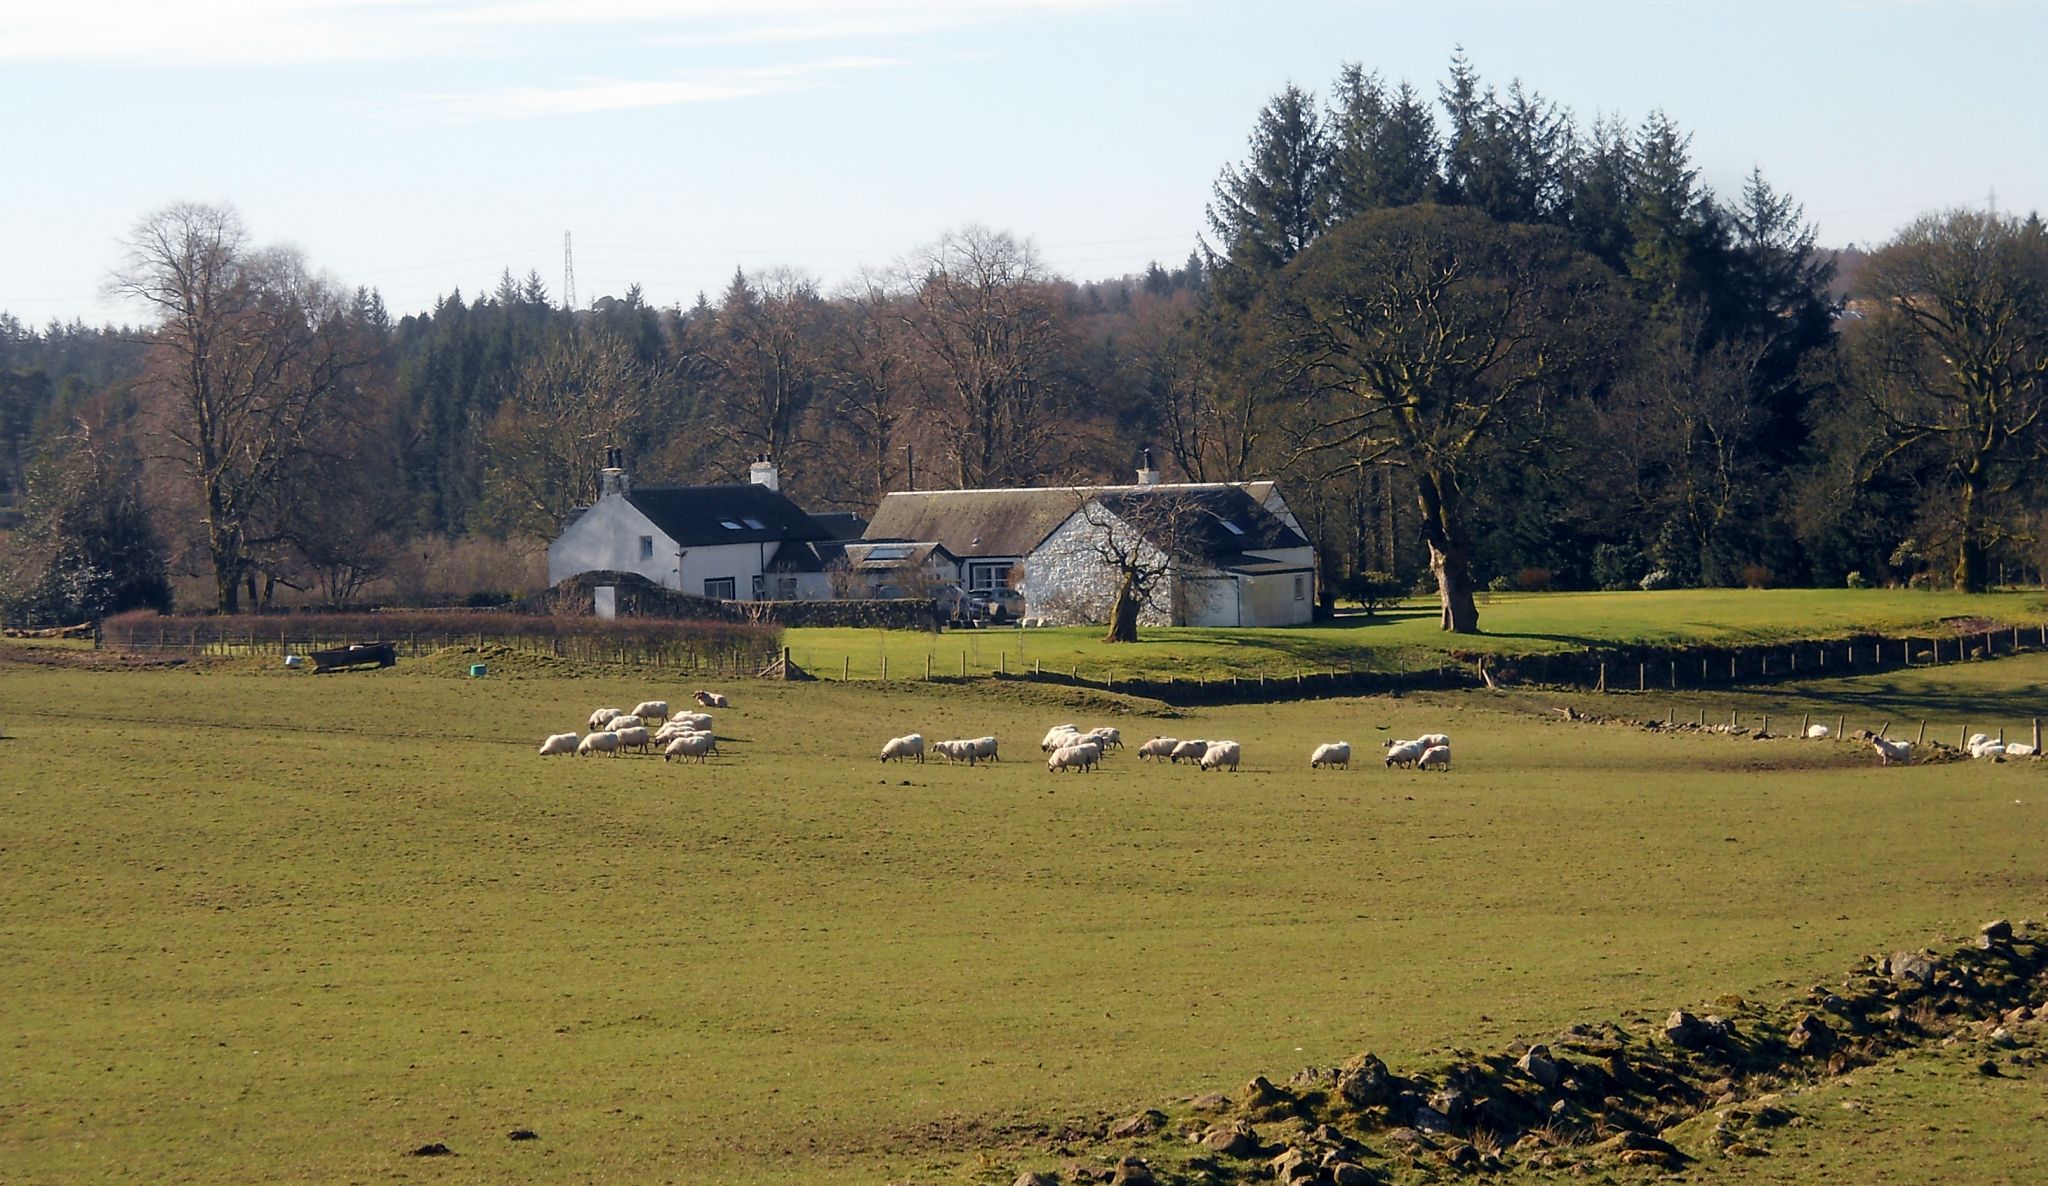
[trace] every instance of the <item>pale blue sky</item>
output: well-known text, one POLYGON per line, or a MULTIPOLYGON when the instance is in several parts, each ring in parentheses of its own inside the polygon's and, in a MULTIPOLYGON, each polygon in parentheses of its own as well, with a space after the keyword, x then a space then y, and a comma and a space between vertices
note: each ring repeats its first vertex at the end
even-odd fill
POLYGON ((1688 132, 1705 181, 1731 193, 1753 164, 1803 203, 1827 244, 1879 242, 1920 211, 1996 198, 2003 209, 2048 208, 2048 89, 2039 62, 2048 38, 2044 0, 1490 0, 1267 0, 207 0, 0 0, 0 308, 30 321, 133 316, 98 295, 126 230, 143 214, 173 199, 233 202, 260 243, 290 242, 342 282, 380 287, 395 314, 416 311, 455 286, 472 296, 505 269, 538 271, 559 297, 563 231, 573 231, 580 301, 640 284, 663 306, 721 289, 735 267, 797 266, 830 285, 862 265, 884 266, 946 230, 974 221, 1031 238, 1055 271, 1086 280, 1186 258, 1219 167, 1241 156, 1257 109, 1288 80, 1321 93, 1347 59, 1433 92, 1456 44, 1496 86, 1516 78, 1579 114, 1667 112, 1688 132))

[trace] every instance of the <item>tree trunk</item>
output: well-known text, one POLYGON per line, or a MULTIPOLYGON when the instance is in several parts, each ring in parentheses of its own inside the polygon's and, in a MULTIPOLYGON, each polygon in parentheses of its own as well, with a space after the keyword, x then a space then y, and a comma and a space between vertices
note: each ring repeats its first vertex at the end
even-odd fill
POLYGON ((1986 556, 1985 527, 1981 502, 1983 481, 1978 473, 1965 474, 1961 489, 1958 556, 1954 574, 1956 589, 1968 593, 1986 592, 1988 583, 1986 556))
POLYGON ((1436 473, 1427 472, 1417 475, 1418 503, 1422 520, 1423 535, 1429 549, 1431 569, 1437 580, 1441 607, 1440 628, 1450 633, 1479 634, 1478 617, 1470 573, 1469 546, 1463 524, 1456 485, 1436 473))
POLYGON ((1138 621, 1140 602, 1129 581, 1125 580, 1120 585, 1113 607, 1109 625, 1103 641, 1112 643, 1138 641, 1138 621))

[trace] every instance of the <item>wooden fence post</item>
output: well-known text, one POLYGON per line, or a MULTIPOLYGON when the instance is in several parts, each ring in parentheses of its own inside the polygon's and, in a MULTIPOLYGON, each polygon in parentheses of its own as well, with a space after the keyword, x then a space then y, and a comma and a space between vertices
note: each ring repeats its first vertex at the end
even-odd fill
POLYGON ((1646 691, 1646 663, 1639 663, 1639 668, 1638 691, 1646 691))
POLYGON ((1916 745, 1924 745, 1927 722, 1922 719, 1916 738, 1916 745))
POLYGON ((850 667, 850 656, 842 656, 842 683, 847 682, 849 677, 850 667))
POLYGON ((1846 733, 1845 716, 1838 715, 1838 719, 1836 731, 1837 738, 1845 737, 1846 733))

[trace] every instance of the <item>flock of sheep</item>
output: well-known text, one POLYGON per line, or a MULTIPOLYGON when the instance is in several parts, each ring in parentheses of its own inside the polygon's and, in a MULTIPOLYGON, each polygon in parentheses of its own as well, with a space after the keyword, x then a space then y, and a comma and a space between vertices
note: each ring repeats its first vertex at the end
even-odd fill
MULTIPOLYGON (((1106 725, 1083 732, 1073 723, 1054 726, 1041 741, 1048 772, 1088 772, 1097 768, 1110 750, 1124 748, 1120 730, 1106 725)), ((1138 759, 1177 764, 1187 760, 1202 770, 1239 770, 1243 747, 1235 740, 1180 739, 1161 736, 1146 741, 1137 750, 1138 759)), ((915 733, 889 739, 880 749, 881 762, 910 760, 922 763, 929 752, 972 765, 979 761, 999 761, 996 736, 927 743, 923 736, 915 733)), ((1413 740, 1391 740, 1386 743, 1385 766, 1420 769, 1449 770, 1450 738, 1444 734, 1427 734, 1413 740)), ((1347 741, 1317 745, 1310 757, 1311 769, 1348 768, 1353 750, 1347 741)))
MULTIPOLYGON (((2007 757, 2038 757, 2033 744, 2016 742, 2008 743, 1981 733, 1974 733, 1966 739, 1962 750, 1972 759, 2003 762, 2007 757)), ((1911 763, 1913 743, 1900 740, 1890 740, 1877 735, 1867 739, 1879 756, 1881 765, 1902 764, 1911 763)), ((1809 737, 1826 737, 1826 727, 1815 725, 1808 730, 1809 737)))
MULTIPOLYGON (((538 748, 541 756, 564 754, 583 756, 604 753, 615 757, 629 750, 650 754, 657 745, 662 748, 664 761, 694 759, 701 763, 718 751, 712 717, 704 711, 671 714, 667 701, 642 701, 630 711, 605 706, 592 712, 587 720, 588 733, 580 737, 574 732, 549 735, 538 748)), ((700 708, 728 708, 730 702, 723 694, 700 690, 693 695, 700 708)))

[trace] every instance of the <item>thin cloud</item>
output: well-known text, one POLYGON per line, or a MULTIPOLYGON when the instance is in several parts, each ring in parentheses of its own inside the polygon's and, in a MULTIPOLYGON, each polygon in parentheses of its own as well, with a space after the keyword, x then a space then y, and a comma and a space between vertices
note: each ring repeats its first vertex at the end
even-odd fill
POLYGON ((462 119, 511 119, 596 113, 640 108, 731 101, 819 87, 828 75, 888 68, 905 64, 897 58, 842 58, 745 70, 710 71, 663 79, 577 79, 558 86, 506 88, 482 93, 422 95, 422 101, 439 106, 450 115, 462 119))

